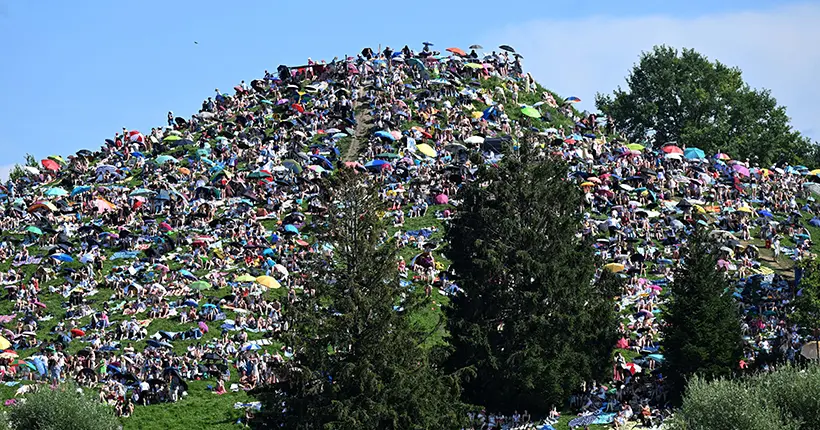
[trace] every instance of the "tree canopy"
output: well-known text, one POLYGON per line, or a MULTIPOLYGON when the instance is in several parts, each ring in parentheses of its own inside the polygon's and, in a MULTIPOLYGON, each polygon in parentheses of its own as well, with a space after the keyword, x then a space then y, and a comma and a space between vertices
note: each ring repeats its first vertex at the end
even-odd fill
POLYGON ((609 368, 617 327, 611 291, 603 291, 593 282, 595 257, 591 246, 578 240, 580 193, 567 179, 567 167, 560 161, 546 158, 525 144, 518 153, 507 153, 499 165, 483 167, 476 182, 466 185, 458 196, 463 200, 457 216, 447 234, 450 245, 447 255, 463 292, 455 297, 447 311, 451 345, 455 351, 448 363, 448 369, 467 376, 464 385, 465 398, 471 403, 483 405, 494 411, 525 409, 537 414, 547 412, 552 405, 562 405, 569 393, 586 380, 601 377, 609 368))
POLYGON ((596 105, 604 113, 613 117, 625 132, 628 139, 642 142, 650 130, 654 131, 656 141, 662 144, 673 141, 689 147, 697 147, 709 153, 723 152, 740 159, 756 159, 763 164, 785 161, 800 161, 811 146, 809 141, 791 128, 785 108, 777 105, 769 90, 755 90, 744 82, 740 69, 712 60, 691 49, 677 50, 667 46, 655 46, 651 52, 644 52, 627 77, 627 90, 617 88, 612 95, 597 94, 596 105))
POLYGON ((666 323, 662 344, 666 358, 665 371, 673 398, 679 399, 688 380, 696 374, 709 379, 732 375, 738 367, 742 354, 741 322, 738 307, 731 295, 730 284, 716 268, 718 258, 717 247, 710 241, 707 233, 699 229, 690 237, 681 257, 682 263, 676 271, 671 286, 671 296, 664 314, 666 323))
POLYGON ((413 323, 412 313, 428 303, 424 295, 403 287, 398 276, 395 243, 383 240, 386 231, 381 218, 382 203, 363 175, 357 175, 345 169, 331 178, 325 203, 329 209, 319 235, 325 251, 313 261, 314 278, 308 295, 292 306, 287 316, 292 321, 291 330, 283 337, 294 350, 294 360, 287 364, 285 380, 259 394, 268 406, 261 420, 270 427, 289 429, 357 429, 368 428, 391 429, 458 429, 467 415, 459 400, 459 388, 456 378, 443 376, 424 341, 432 334, 413 323))

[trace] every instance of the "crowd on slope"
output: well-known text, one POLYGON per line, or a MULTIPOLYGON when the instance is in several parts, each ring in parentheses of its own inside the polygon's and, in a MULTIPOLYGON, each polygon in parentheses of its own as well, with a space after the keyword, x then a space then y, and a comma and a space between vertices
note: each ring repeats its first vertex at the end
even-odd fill
MULTIPOLYGON (((428 295, 457 293, 436 253, 436 225, 410 230, 403 227, 410 218, 449 220, 458 209, 458 187, 474 178, 478 162, 498 163, 503 147, 527 143, 568 162, 585 198, 583 236, 589 237, 608 264, 601 269, 622 273, 628 280, 617 305, 630 322, 622 324, 613 382, 588 382, 571 400, 571 407, 583 413, 581 425, 640 419, 650 426, 663 417, 665 400, 658 339, 663 323, 659 308, 685 238, 697 223, 707 223, 724 246, 719 268, 739 280, 735 294, 744 309, 747 350, 739 369, 778 351, 793 361, 806 340, 785 316, 795 293, 792 283, 762 264, 761 257, 801 260, 811 252, 811 236, 804 222, 820 210, 806 187, 808 169, 801 166, 766 167, 693 148, 663 145, 646 146, 617 139, 614 121, 572 109, 575 98, 556 100, 523 71, 520 57, 510 46, 488 54, 451 49, 444 55, 425 43, 423 50, 364 49, 360 55, 264 72, 264 78, 238 84, 230 94, 216 90, 190 119, 167 114, 167 125, 144 133, 123 127, 98 150, 45 158, 2 188, 0 261, 11 264, 0 276, 6 292, 0 373, 8 386, 33 380, 57 383, 71 377, 83 385, 100 387, 100 397, 128 416, 135 405, 177 400, 187 392, 187 381, 207 380, 214 393, 248 389, 278 381, 279 370, 294 354, 277 336, 290 328, 282 314, 306 292, 305 261, 314 255, 333 252, 311 242, 311 219, 327 212, 318 196, 321 177, 343 167, 366 171, 381 187, 398 243, 416 257, 396 262, 408 286, 422 287, 428 295), (547 125, 552 116, 568 119, 566 127, 534 128, 532 118, 542 118, 547 125)), ((527 411, 507 417, 484 413, 474 416, 480 427, 522 426, 530 420, 527 411)), ((547 426, 559 417, 555 410, 545 421, 547 426)))

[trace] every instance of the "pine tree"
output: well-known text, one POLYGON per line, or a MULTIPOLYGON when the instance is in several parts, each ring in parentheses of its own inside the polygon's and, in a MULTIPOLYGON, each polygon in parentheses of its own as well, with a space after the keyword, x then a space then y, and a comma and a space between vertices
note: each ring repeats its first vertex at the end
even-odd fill
POLYGON ((447 233, 450 244, 448 256, 463 293, 455 297, 447 311, 453 354, 448 362, 449 370, 459 371, 465 376, 464 397, 468 402, 503 412, 526 409, 535 414, 546 413, 552 405, 561 405, 582 382, 601 377, 609 370, 616 326, 611 291, 602 291, 593 282, 595 257, 591 245, 579 240, 581 196, 577 188, 567 181, 568 168, 560 161, 545 158, 530 146, 523 146, 518 153, 507 153, 499 165, 482 167, 477 181, 465 187, 458 195, 463 201, 457 218, 447 233))
POLYGON ((391 241, 383 242, 385 229, 380 212, 382 205, 372 187, 365 183, 365 177, 343 169, 323 188, 334 194, 327 196, 328 216, 319 236, 320 249, 333 249, 316 258, 309 270, 316 275, 310 283, 316 294, 306 296, 287 312, 293 327, 283 340, 294 348, 294 360, 287 366, 286 381, 257 393, 266 405, 267 413, 260 419, 269 427, 288 429, 458 429, 467 415, 459 400, 459 388, 457 378, 443 376, 424 343, 430 334, 414 324, 410 316, 426 303, 424 296, 401 286, 397 268, 396 245, 391 241))
POLYGON ((682 396, 687 380, 696 374, 709 380, 732 375, 742 356, 742 339, 739 309, 732 296, 729 281, 716 269, 718 256, 717 247, 702 229, 698 229, 689 239, 682 255, 682 261, 671 284, 671 297, 664 312, 665 326, 662 343, 665 358, 664 369, 673 399, 677 400, 682 396))

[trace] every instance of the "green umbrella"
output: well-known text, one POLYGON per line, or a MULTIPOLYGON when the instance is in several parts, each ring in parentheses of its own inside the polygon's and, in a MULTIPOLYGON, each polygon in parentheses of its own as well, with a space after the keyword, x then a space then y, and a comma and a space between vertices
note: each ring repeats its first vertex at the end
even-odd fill
POLYGON ((533 118, 541 118, 541 114, 536 108, 532 107, 526 107, 521 109, 521 113, 526 116, 533 118))
POLYGON ((64 189, 59 187, 55 187, 47 190, 45 193, 46 196, 54 197, 55 196, 64 196, 70 194, 64 189))
POLYGON ((269 172, 256 171, 251 173, 247 176, 247 178, 252 179, 256 179, 269 178, 273 176, 269 172))
POLYGON ((211 286, 212 285, 207 282, 203 281, 196 281, 189 285, 189 288, 193 290, 204 290, 210 288, 211 286))
POLYGON ((173 135, 171 135, 164 138, 163 141, 177 141, 183 139, 179 136, 173 135))
POLYGON ((282 161, 282 165, 297 174, 302 172, 302 168, 300 164, 294 160, 292 159, 287 159, 282 161))
POLYGON ((161 165, 164 164, 168 162, 177 163, 178 161, 177 159, 171 156, 165 155, 161 155, 156 158, 156 163, 161 165))
POLYGON ((24 229, 28 232, 29 232, 36 235, 42 235, 43 233, 41 229, 35 226, 29 226, 24 229))
POLYGON ((243 274, 235 279, 235 281, 240 282, 254 282, 256 281, 256 277, 249 274, 243 274))

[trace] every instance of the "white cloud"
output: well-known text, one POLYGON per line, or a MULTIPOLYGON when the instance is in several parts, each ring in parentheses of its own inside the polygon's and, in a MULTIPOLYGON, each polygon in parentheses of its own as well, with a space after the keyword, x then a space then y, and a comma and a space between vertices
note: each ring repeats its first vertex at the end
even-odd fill
POLYGON ((584 100, 579 108, 594 109, 595 92, 610 92, 618 86, 625 86, 624 78, 637 60, 641 51, 649 51, 653 45, 664 44, 679 48, 693 48, 712 59, 741 68, 746 81, 755 88, 768 88, 781 105, 786 106, 795 128, 820 141, 820 129, 816 123, 820 118, 820 85, 817 78, 820 67, 820 50, 815 48, 820 39, 820 3, 775 8, 770 10, 708 15, 692 18, 679 18, 663 16, 627 17, 591 17, 578 20, 538 20, 507 27, 488 35, 487 39, 513 45, 524 57, 524 66, 540 83, 564 96, 575 95, 584 100))
POLYGON ((0 166, 0 181, 4 181, 7 180, 10 173, 13 169, 15 166, 15 164, 12 164, 8 165, 4 165, 0 166))

